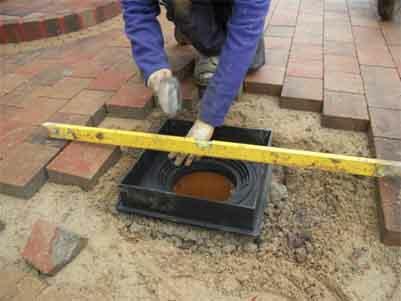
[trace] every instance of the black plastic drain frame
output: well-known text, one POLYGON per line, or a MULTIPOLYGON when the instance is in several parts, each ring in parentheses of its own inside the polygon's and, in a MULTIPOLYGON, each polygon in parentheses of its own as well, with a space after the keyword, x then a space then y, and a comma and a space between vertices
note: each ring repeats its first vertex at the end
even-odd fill
MULTIPOLYGON (((193 163, 191 167, 175 167, 172 161, 168 159, 168 154, 164 152, 152 151, 145 151, 129 173, 124 178, 119 186, 120 192, 117 210, 124 213, 141 215, 168 220, 173 222, 187 224, 230 232, 238 233, 257 237, 261 232, 264 210, 268 201, 272 169, 270 165, 247 162, 209 158, 204 158, 193 163), (229 200, 225 202, 219 202, 191 197, 178 195, 173 192, 174 185, 178 179, 185 175, 197 171, 209 171, 219 173, 229 179, 235 187, 229 200)), ((258 145, 267 146, 271 145, 272 134, 270 130, 248 129, 224 126, 216 129, 213 139, 217 140, 258 145)), ((164 135, 185 136, 193 124, 192 122, 171 119, 164 124, 159 132, 164 135)))

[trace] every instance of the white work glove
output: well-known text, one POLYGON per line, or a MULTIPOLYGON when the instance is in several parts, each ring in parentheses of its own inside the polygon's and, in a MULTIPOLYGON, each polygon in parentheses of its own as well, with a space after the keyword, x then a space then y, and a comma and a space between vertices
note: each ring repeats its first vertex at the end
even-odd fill
POLYGON ((161 69, 151 74, 147 82, 147 87, 151 88, 156 98, 158 104, 161 108, 164 113, 171 117, 175 116, 182 108, 182 104, 181 93, 178 80, 173 76, 171 70, 167 69, 161 69))
MULTIPOLYGON (((193 126, 187 135, 188 138, 193 138, 198 141, 208 141, 212 138, 214 131, 214 127, 198 119, 199 120, 196 120, 193 126)), ((171 159, 175 159, 174 165, 179 166, 185 161, 185 166, 190 166, 195 159, 199 159, 194 155, 171 153, 169 155, 170 160, 171 159)))

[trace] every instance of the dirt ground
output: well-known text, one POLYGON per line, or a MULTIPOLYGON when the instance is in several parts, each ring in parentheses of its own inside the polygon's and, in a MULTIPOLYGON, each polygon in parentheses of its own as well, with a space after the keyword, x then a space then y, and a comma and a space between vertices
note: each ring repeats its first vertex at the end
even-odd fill
MULTIPOLYGON (((139 156, 139 151, 125 150, 122 160, 104 175, 92 191, 86 192, 77 187, 63 186, 48 183, 34 198, 28 201, 0 195, 0 219, 6 223, 6 229, 0 233, 0 263, 12 263, 31 273, 37 274, 23 262, 19 254, 27 239, 32 225, 39 217, 61 225, 89 239, 88 245, 76 259, 55 276, 49 278, 38 275, 50 284, 48 290, 62 290, 73 300, 186 300, 229 300, 270 301, 301 300, 384 301, 401 299, 401 249, 382 246, 379 239, 376 199, 376 188, 374 180, 355 176, 287 168, 275 168, 275 181, 285 184, 288 189, 288 198, 271 200, 266 209, 263 231, 259 240, 134 216, 120 215, 115 209, 118 193, 117 184, 139 156)), ((365 156, 371 156, 366 134, 326 129, 320 126, 320 114, 279 109, 277 97, 245 95, 232 108, 226 124, 254 128, 272 128, 274 146, 365 156)), ((147 131, 161 123, 160 113, 156 111, 145 121, 118 120, 107 118, 103 126, 147 131)), ((181 118, 194 118, 196 110, 182 114, 181 118)))

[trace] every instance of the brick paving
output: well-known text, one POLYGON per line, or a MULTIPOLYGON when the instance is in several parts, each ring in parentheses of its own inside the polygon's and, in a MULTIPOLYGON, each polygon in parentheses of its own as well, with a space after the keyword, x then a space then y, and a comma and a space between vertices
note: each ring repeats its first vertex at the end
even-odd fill
MULTIPOLYGON (((272 4, 265 30, 267 64, 262 69, 249 75, 245 81, 245 92, 279 96, 280 105, 284 108, 317 112, 322 113, 322 124, 327 127, 345 130, 368 131, 378 158, 400 160, 401 124, 401 25, 396 23, 381 23, 376 16, 374 3, 367 0, 274 0, 272 4)), ((90 147, 77 144, 61 145, 44 138, 38 131, 39 124, 45 121, 63 122, 84 125, 99 125, 107 115, 139 119, 145 119, 155 105, 148 89, 144 86, 137 68, 131 57, 130 44, 125 37, 122 30, 113 30, 95 37, 87 38, 54 48, 39 50, 0 58, 0 156, 28 166, 17 171, 4 160, 0 161, 0 192, 28 198, 46 182, 46 165, 56 157, 47 169, 53 181, 66 184, 76 184, 88 189, 95 183, 97 178, 116 161, 116 150, 96 150, 101 153, 93 163, 86 159, 85 154, 91 153, 90 147), (82 165, 73 164, 75 155, 82 157, 82 165), (37 158, 31 162, 23 162, 34 153, 37 158), (11 153, 15 148, 19 152, 11 153)), ((166 49, 173 70, 184 84, 185 105, 191 105, 196 93, 190 77, 196 55, 191 47, 178 47, 174 41, 172 27, 162 18, 166 39, 166 49)), ((383 241, 401 244, 400 238, 401 227, 394 216, 401 208, 396 192, 400 183, 380 181, 379 190, 382 200, 379 204, 383 225, 383 241)))
POLYGON ((0 44, 9 43, 16 43, 41 39, 77 31, 95 25, 111 18, 122 12, 118 0, 83 0, 79 1, 69 0, 61 0, 57 1, 49 0, 5 0, 0 2, 0 44))

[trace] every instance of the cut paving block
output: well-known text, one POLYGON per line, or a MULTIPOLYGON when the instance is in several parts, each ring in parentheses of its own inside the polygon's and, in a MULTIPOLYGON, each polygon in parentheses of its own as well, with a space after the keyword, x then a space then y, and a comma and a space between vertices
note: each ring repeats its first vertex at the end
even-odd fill
POLYGON ((95 126, 99 124, 104 118, 106 114, 105 104, 110 98, 112 96, 112 92, 98 91, 84 90, 66 104, 58 113, 77 114, 86 115, 91 117, 91 124, 95 126))
POLYGON ((60 184, 71 185, 76 185, 86 190, 91 189, 96 183, 99 177, 103 174, 118 161, 121 153, 119 147, 83 143, 77 142, 71 142, 47 167, 49 181, 60 184))
POLYGON ((33 226, 29 239, 21 254, 25 261, 42 273, 52 276, 73 260, 81 251, 86 244, 87 240, 74 233, 66 230, 58 226, 42 220, 38 220, 33 226))
POLYGON ((107 111, 111 116, 125 118, 139 118, 143 119, 148 115, 153 105, 153 91, 142 84, 126 84, 108 101, 106 103, 106 107, 107 111))
POLYGON ((370 108, 371 129, 371 133, 373 137, 378 137, 401 140, 401 111, 374 108, 370 108))
POLYGON ((373 137, 375 152, 377 158, 382 159, 397 161, 401 161, 401 140, 389 139, 377 137, 373 137))
POLYGON ((317 112, 321 112, 323 103, 323 81, 320 79, 315 79, 296 77, 287 77, 284 84, 283 89, 280 100, 280 106, 284 108, 299 110, 312 111, 317 112))
POLYGON ((54 148, 41 145, 37 145, 26 143, 22 143, 16 147, 13 151, 6 154, 0 164, 0 193, 2 193, 21 198, 30 199, 45 183, 47 178, 46 174, 45 167, 54 157, 58 152, 58 150, 54 148))
POLYGON ((323 107, 322 125, 326 127, 338 129, 348 130, 367 131, 369 124, 369 118, 365 96, 361 95, 337 92, 326 91, 323 107))
POLYGON ((285 72, 285 68, 272 66, 263 66, 258 70, 248 75, 245 80, 245 91, 250 93, 267 94, 277 96, 281 94, 284 82, 285 72))
POLYGON ((379 210, 381 237, 382 242, 387 245, 401 246, 401 179, 399 178, 388 178, 384 179, 378 179, 379 193, 380 199, 378 209, 379 210))

